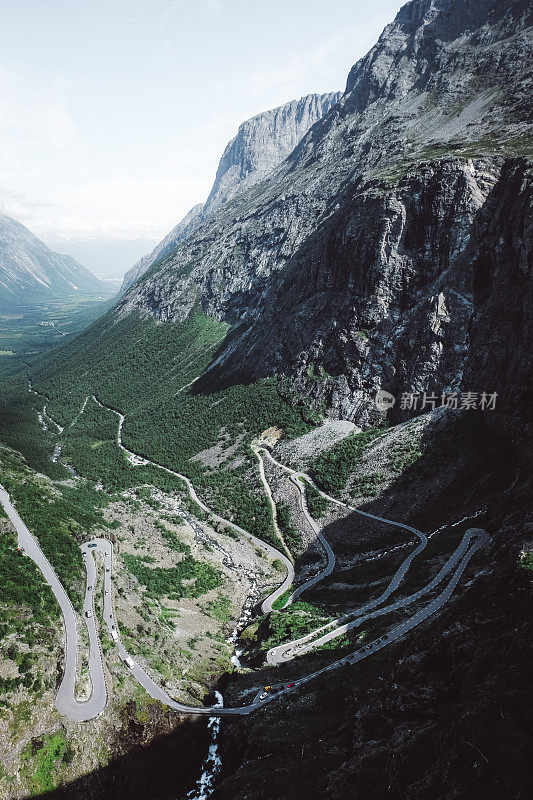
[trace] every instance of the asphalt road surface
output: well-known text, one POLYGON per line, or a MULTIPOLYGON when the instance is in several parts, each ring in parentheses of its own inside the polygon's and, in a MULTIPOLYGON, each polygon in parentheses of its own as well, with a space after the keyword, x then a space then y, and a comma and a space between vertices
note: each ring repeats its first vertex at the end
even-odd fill
MULTIPOLYGON (((107 705, 107 691, 104 674, 98 634, 96 630, 94 615, 89 619, 84 616, 90 638, 89 669, 92 685, 91 697, 86 701, 77 701, 75 691, 78 655, 78 640, 77 617, 70 600, 52 567, 45 556, 36 540, 30 532, 16 510, 4 488, 0 486, 0 501, 17 532, 19 548, 34 561, 51 589, 59 604, 63 618, 64 628, 65 660, 63 677, 56 696, 55 703, 60 713, 72 720, 83 721, 91 719, 99 714, 107 705)), ((85 609, 92 608, 92 596, 88 596, 86 591, 85 609)))

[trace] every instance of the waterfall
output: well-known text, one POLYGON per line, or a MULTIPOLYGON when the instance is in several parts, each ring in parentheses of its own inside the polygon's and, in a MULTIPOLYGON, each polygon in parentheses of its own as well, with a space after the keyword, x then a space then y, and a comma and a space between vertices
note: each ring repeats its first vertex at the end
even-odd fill
MULTIPOLYGON (((216 778, 220 771, 222 762, 218 752, 218 744, 217 740, 220 729, 220 717, 209 717, 208 726, 211 736, 208 754, 203 763, 201 775, 197 782, 196 787, 187 794, 187 800, 207 800, 212 795, 216 778)), ((223 696, 215 690, 216 706, 223 707, 223 696)))

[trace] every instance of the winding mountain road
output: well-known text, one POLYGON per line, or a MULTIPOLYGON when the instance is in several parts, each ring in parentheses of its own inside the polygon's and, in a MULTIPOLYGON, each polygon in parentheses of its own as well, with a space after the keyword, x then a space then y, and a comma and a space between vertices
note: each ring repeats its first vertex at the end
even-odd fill
MULTIPOLYGON (((286 608, 302 593, 316 584, 332 572, 335 565, 335 554, 320 530, 316 522, 309 513, 303 485, 291 473, 290 478, 299 491, 300 505, 307 522, 324 551, 326 559, 326 566, 314 576, 310 578, 293 591, 279 610, 286 608)), ((259 461, 260 476, 263 483, 272 509, 274 524, 279 537, 283 542, 283 538, 276 521, 276 508, 270 487, 266 478, 264 469, 263 454, 270 456, 269 451, 261 447, 252 445, 252 449, 259 461)), ((272 611, 272 604, 281 594, 278 589, 276 598, 267 598, 262 608, 264 614, 272 611)), ((292 473, 290 469, 271 458, 273 463, 281 467, 287 472, 292 473)))
MULTIPOLYGON (((76 721, 84 721, 94 718, 105 708, 108 699, 99 639, 94 616, 84 618, 88 630, 90 643, 89 664, 89 673, 91 678, 92 690, 90 698, 85 701, 77 701, 75 694, 75 688, 77 676, 78 650, 78 633, 76 613, 64 588, 36 540, 32 535, 16 510, 6 490, 0 485, 0 501, 17 532, 19 548, 34 561, 51 589, 60 607, 64 625, 64 643, 65 653, 64 674, 56 695, 55 703, 57 708, 64 716, 76 721)), ((86 591, 84 610, 92 610, 92 595, 86 591)), ((92 585, 88 582, 92 578, 88 570, 87 575, 87 586, 92 585)))
POLYGON ((268 554, 272 559, 282 561, 287 571, 287 575, 279 587, 263 601, 261 608, 264 615, 272 611, 272 605, 292 584, 294 577, 294 566, 287 556, 264 541, 255 536, 236 524, 220 516, 205 504, 198 496, 191 482, 188 477, 158 463, 138 455, 125 447, 122 442, 122 429, 125 419, 124 414, 101 402, 93 394, 92 399, 102 408, 115 414, 119 417, 119 423, 117 435, 117 444, 126 454, 132 465, 150 465, 176 477, 185 483, 192 500, 215 521, 230 527, 252 542, 256 546, 268 554))
POLYGON ((378 608, 399 586, 405 574, 403 570, 404 562, 388 585, 386 590, 376 599, 364 605, 356 611, 335 620, 298 639, 271 649, 267 654, 267 662, 273 665, 277 665, 291 658, 302 655, 327 642, 372 619, 391 613, 396 610, 404 609, 430 592, 449 574, 466 553, 471 542, 483 539, 482 544, 488 538, 485 533, 485 538, 481 537, 480 529, 469 529, 464 535, 461 542, 435 577, 421 589, 384 607, 378 608), (332 626, 335 627, 319 636, 316 635, 332 626), (351 618, 351 621, 344 621, 351 618))
MULTIPOLYGON (((77 722, 94 718, 105 709, 108 698, 104 667, 94 609, 94 597, 98 575, 98 566, 94 558, 96 552, 101 555, 104 569, 103 592, 103 620, 123 662, 149 695, 180 713, 213 716, 247 715, 282 694, 291 691, 322 674, 359 661, 397 640, 437 611, 447 602, 474 553, 489 540, 488 534, 481 529, 467 529, 461 542, 435 577, 422 589, 387 606, 381 606, 399 586, 415 557, 425 549, 428 540, 426 535, 411 526, 361 511, 322 492, 307 474, 293 470, 276 461, 269 451, 259 447, 255 451, 261 462, 263 454, 290 476, 300 493, 302 511, 326 554, 326 568, 290 594, 286 606, 300 594, 332 572, 336 557, 308 509, 303 486, 306 481, 326 499, 363 516, 406 530, 419 538, 419 544, 404 560, 381 595, 350 614, 337 619, 299 639, 271 649, 267 655, 268 663, 277 665, 323 644, 368 620, 408 606, 429 593, 452 572, 452 576, 446 588, 427 605, 374 641, 317 671, 295 680, 288 685, 273 685, 270 693, 259 690, 250 704, 232 708, 216 706, 196 707, 180 703, 168 695, 131 656, 122 643, 114 612, 112 575, 113 571, 113 546, 107 539, 97 538, 81 546, 87 577, 83 616, 89 635, 89 671, 92 687, 90 697, 82 702, 75 695, 78 657, 78 636, 76 612, 55 572, 15 508, 6 490, 0 486, 0 501, 17 532, 19 546, 36 564, 54 593, 62 612, 65 636, 65 657, 64 674, 56 696, 55 704, 60 713, 77 722)), ((282 561, 288 571, 284 581, 262 604, 263 613, 270 613, 274 602, 293 584, 294 572, 292 562, 282 553, 237 525, 215 513, 198 496, 191 482, 186 476, 136 454, 122 445, 122 428, 126 417, 120 412, 104 404, 93 395, 94 402, 119 417, 117 443, 133 465, 148 464, 163 470, 184 482, 193 501, 213 519, 234 529, 273 558, 282 561)), ((86 400, 79 414, 84 413, 86 400)))

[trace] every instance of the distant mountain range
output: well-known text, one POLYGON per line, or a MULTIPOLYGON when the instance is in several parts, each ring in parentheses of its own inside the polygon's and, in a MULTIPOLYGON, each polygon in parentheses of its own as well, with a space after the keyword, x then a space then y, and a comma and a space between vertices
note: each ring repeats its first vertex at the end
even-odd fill
POLYGON ((70 256, 58 254, 51 250, 22 224, 7 216, 0 215, 0 306, 8 306, 84 295, 109 296, 113 289, 106 283, 99 279, 70 256))

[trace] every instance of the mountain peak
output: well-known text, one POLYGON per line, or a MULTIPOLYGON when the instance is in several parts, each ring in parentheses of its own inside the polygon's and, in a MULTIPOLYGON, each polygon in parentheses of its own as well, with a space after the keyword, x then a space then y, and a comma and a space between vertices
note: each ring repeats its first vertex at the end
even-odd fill
POLYGON ((331 92, 324 94, 310 94, 254 116, 241 124, 235 137, 228 143, 220 160, 214 183, 206 203, 194 206, 178 224, 153 251, 138 261, 125 276, 122 291, 127 289, 158 260, 162 258, 210 214, 223 206, 237 195, 263 179, 288 156, 314 124, 326 115, 342 96, 342 92, 331 92))
POLYGON ((240 125, 237 134, 228 144, 220 160, 213 186, 205 205, 205 213, 209 212, 226 203, 235 195, 261 180, 288 156, 315 122, 324 117, 342 96, 342 92, 331 92, 324 94, 311 94, 254 116, 240 125))

